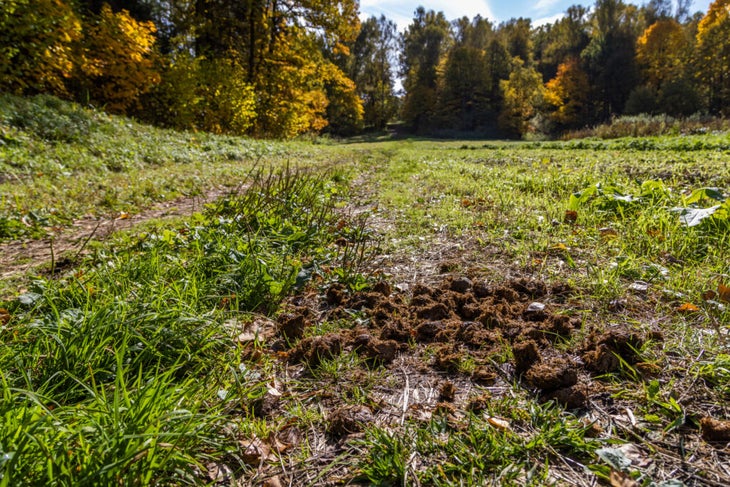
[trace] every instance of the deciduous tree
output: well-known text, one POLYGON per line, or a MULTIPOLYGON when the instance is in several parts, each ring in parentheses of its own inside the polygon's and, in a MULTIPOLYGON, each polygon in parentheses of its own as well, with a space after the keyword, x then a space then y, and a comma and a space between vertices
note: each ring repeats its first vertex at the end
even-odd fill
POLYGON ((578 127, 586 122, 589 114, 589 108, 590 86, 587 74, 581 69, 579 59, 573 58, 559 65, 556 77, 547 83, 544 95, 545 102, 548 106, 551 119, 562 129, 578 127))
POLYGON ((709 7, 708 11, 698 25, 696 56, 697 76, 707 91, 708 103, 711 112, 730 115, 730 41, 730 0, 715 0, 709 7))
POLYGON ((542 102, 544 90, 541 75, 533 68, 525 66, 521 58, 513 58, 514 66, 508 80, 502 80, 500 84, 503 94, 504 104, 499 117, 499 124, 502 129, 516 136, 523 135, 530 131, 529 122, 537 113, 542 102))
POLYGON ((99 15, 85 29, 83 42, 79 50, 79 76, 82 88, 87 93, 89 100, 102 105, 111 112, 124 113, 135 106, 141 95, 147 92, 160 82, 160 76, 156 64, 154 45, 155 41, 155 25, 151 22, 139 22, 132 18, 126 10, 114 13, 108 5, 104 5, 99 15))
POLYGON ((689 43, 681 25, 673 19, 665 19, 656 22, 646 29, 636 42, 636 58, 643 72, 645 82, 656 90, 660 89, 665 81, 683 77, 689 52, 689 43))
POLYGON ((360 32, 353 44, 346 62, 346 72, 355 83, 357 92, 363 102, 365 126, 380 130, 396 115, 398 107, 397 99, 393 89, 395 85, 393 72, 397 46, 397 28, 395 23, 382 16, 378 18, 373 16, 362 23, 360 32))
POLYGON ((3 0, 0 9, 0 90, 5 90, 20 94, 45 92, 63 96, 68 96, 65 83, 73 73, 73 43, 81 37, 81 23, 68 2, 60 0, 3 0))
POLYGON ((433 123, 437 110, 437 102, 438 68, 441 64, 451 38, 448 23, 442 12, 426 11, 422 6, 416 10, 414 19, 403 35, 401 43, 401 73, 404 77, 404 86, 406 90, 403 112, 403 119, 416 131, 427 129, 433 123))

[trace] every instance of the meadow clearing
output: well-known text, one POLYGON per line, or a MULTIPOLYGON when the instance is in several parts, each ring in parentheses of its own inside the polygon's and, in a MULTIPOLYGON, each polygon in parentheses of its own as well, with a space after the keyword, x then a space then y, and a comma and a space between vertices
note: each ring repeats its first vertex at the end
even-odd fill
POLYGON ((377 137, 345 140, 313 139, 278 142, 156 129, 49 98, 7 98, 0 107, 0 485, 596 485, 730 485, 730 344, 730 134, 723 132, 545 142, 447 141, 377 137))

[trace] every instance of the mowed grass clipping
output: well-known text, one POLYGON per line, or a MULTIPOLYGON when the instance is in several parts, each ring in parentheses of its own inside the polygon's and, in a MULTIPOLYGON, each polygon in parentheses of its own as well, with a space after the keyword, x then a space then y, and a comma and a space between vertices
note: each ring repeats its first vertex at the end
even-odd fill
POLYGON ((176 182, 199 176, 194 192, 219 182, 238 189, 192 217, 145 224, 107 242, 92 243, 83 264, 42 277, 33 273, 5 288, 13 295, 0 304, 0 485, 191 485, 225 483, 253 484, 496 485, 588 484, 613 477, 649 485, 703 485, 704 480, 723 484, 725 452, 702 439, 704 420, 730 420, 728 341, 730 138, 725 134, 535 143, 404 141, 340 144, 331 141, 276 143, 159 131, 43 98, 32 101, 12 99, 13 110, 32 117, 3 115, 2 182, 6 240, 42 236, 71 221, 77 212, 139 211, 164 196, 140 197, 146 186, 178 188, 176 182), (465 278, 494 290, 511 281, 570 291, 540 298, 552 313, 580 326, 568 334, 550 339, 550 353, 578 357, 587 337, 617 328, 643 337, 631 363, 618 356, 615 370, 580 377, 598 391, 576 410, 546 399, 515 370, 515 342, 499 339, 494 353, 453 344, 455 359, 438 369, 444 344, 420 342, 416 331, 385 362, 348 343, 383 344, 377 319, 404 312, 417 284, 433 288, 465 278), (356 302, 374 292, 387 295, 393 306, 383 315, 356 302), (116 207, 97 200, 121 176, 116 207), (92 141, 104 148, 104 156, 79 161, 92 141), (103 162, 114 153, 120 169, 116 172, 103 162), (101 187, 80 196, 89 180, 101 187))

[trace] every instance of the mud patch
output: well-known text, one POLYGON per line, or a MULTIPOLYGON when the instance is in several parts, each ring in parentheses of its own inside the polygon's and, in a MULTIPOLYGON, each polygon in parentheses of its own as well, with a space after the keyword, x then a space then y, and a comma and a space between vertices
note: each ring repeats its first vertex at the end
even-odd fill
POLYGON ((328 431, 332 436, 342 436, 362 431, 367 425, 372 423, 374 419, 372 412, 366 406, 358 405, 349 405, 334 410, 328 417, 329 422, 328 431))
POLYGON ((701 433, 704 440, 711 443, 726 443, 730 442, 730 421, 717 420, 709 417, 705 417, 700 420, 701 433))
POLYGON ((645 340, 636 333, 623 327, 617 327, 600 334, 593 332, 588 336, 583 347, 583 353, 582 358, 587 368, 593 372, 600 374, 615 372, 621 368, 622 362, 631 365, 636 364, 639 358, 639 350, 643 347, 645 340))
MULTIPOLYGON (((640 361, 639 351, 647 341, 643 336, 625 326, 616 326, 603 333, 593 331, 572 351, 562 351, 582 326, 581 318, 564 304, 572 291, 568 285, 548 286, 543 282, 526 279, 517 279, 501 284, 482 282, 466 276, 447 276, 435 285, 416 284, 409 294, 381 282, 364 292, 350 292, 338 283, 325 289, 315 309, 308 310, 291 306, 278 319, 280 333, 283 339, 296 344, 287 354, 290 361, 315 367, 323 360, 333 358, 343 352, 354 352, 370 367, 390 367, 401 355, 414 356, 434 373, 449 375, 451 386, 466 384, 489 386, 503 378, 506 382, 519 381, 542 400, 552 400, 568 408, 584 408, 592 391, 591 376, 615 372, 625 363, 631 365, 640 361), (301 338, 315 319, 322 321, 336 319, 353 322, 352 316, 358 316, 357 326, 321 336, 301 338), (505 365, 505 356, 511 358, 505 365)), ((454 390, 443 384, 435 396, 441 404, 455 401, 454 390)))

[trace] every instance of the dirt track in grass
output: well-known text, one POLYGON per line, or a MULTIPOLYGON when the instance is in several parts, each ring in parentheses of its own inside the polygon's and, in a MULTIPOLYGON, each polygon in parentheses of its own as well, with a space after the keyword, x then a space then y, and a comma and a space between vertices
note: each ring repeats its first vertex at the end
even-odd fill
POLYGON ((222 188, 212 188, 202 195, 181 198, 161 203, 135 214, 121 214, 114 216, 85 217, 74 221, 71 225, 59 229, 46 238, 10 241, 0 244, 0 279, 12 278, 33 269, 43 267, 50 273, 52 266, 56 272, 76 266, 79 258, 83 255, 89 241, 106 239, 114 232, 128 229, 150 220, 189 216, 202 209, 204 205, 213 202, 232 190, 222 188))

